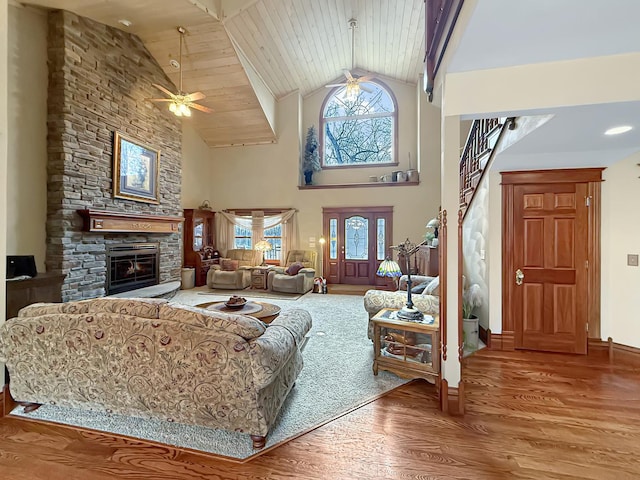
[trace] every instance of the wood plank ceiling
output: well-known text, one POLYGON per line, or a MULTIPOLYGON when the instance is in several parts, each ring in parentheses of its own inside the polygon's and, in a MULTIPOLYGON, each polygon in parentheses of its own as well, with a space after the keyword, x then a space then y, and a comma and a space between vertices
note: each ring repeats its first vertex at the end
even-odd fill
POLYGON ((354 18, 359 22, 355 34, 355 70, 361 74, 371 72, 415 85, 421 72, 425 45, 423 0, 261 0, 233 16, 223 20, 231 36, 261 75, 275 96, 279 99, 297 89, 304 96, 335 80, 344 81, 343 69, 351 69, 351 36, 348 24, 349 19, 354 18))
POLYGON ((355 34, 355 73, 375 72, 382 80, 386 77, 415 85, 421 72, 424 49, 424 0, 404 0, 397 2, 386 0, 26 0, 29 4, 55 9, 63 9, 138 35, 174 84, 179 85, 179 72, 168 63, 179 55, 179 36, 176 29, 179 25, 186 28, 183 51, 183 89, 187 92, 202 91, 207 97, 199 103, 214 109, 212 115, 195 111, 188 120, 209 146, 267 143, 275 142, 276 136, 269 124, 235 49, 241 50, 277 100, 295 91, 299 91, 304 97, 331 82, 344 80, 342 69, 351 69, 351 41, 348 19, 355 18, 359 21, 355 34), (122 18, 132 22, 128 28, 119 23, 122 18))

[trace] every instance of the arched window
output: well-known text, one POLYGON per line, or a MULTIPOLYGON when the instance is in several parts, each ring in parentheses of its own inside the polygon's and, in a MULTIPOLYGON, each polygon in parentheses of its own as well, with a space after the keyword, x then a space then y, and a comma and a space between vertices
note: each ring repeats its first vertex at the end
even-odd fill
POLYGON ((331 91, 325 100, 321 116, 321 148, 323 168, 382 165, 383 164, 396 164, 397 112, 396 101, 389 89, 375 80, 360 83, 362 87, 356 96, 348 95, 346 87, 340 87, 331 91))

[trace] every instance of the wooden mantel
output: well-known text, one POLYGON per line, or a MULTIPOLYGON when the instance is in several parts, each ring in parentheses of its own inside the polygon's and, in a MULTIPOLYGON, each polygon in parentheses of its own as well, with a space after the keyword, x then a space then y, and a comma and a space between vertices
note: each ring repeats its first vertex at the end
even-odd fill
POLYGON ((84 221, 83 230, 89 232, 130 233, 138 233, 142 232, 153 233, 175 233, 179 232, 179 226, 184 221, 184 217, 168 216, 161 216, 138 214, 134 214, 86 209, 76 211, 82 216, 84 221))

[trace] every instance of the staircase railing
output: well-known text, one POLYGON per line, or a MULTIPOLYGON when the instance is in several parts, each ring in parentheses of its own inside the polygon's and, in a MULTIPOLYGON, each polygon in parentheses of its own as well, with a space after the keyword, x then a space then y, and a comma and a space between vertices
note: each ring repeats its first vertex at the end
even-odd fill
POLYGON ((468 135, 467 140, 460 159, 460 204, 465 206, 469 204, 470 197, 478 183, 484 167, 481 162, 490 152, 489 137, 500 125, 500 119, 496 118, 489 119, 480 119, 474 121, 468 135))
POLYGON ((460 160, 460 207, 465 213, 473 198, 474 193, 495 153, 495 149, 506 128, 511 129, 515 128, 515 117, 495 118, 475 120, 470 129, 460 160))

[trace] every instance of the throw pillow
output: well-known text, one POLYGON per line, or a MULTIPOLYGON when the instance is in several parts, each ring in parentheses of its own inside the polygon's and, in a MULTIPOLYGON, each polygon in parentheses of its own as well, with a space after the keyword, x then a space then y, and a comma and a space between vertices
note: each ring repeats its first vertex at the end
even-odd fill
POLYGON ((440 276, 436 277, 428 284, 424 290, 423 294, 437 296, 439 296, 439 277, 440 276))
POLYGON ((288 275, 293 276, 297 275, 302 268, 304 268, 304 267, 301 263, 297 262, 289 266, 285 271, 288 275))
POLYGON ((223 271, 233 271, 237 270, 239 265, 239 261, 238 260, 226 259, 222 259, 220 262, 221 267, 223 271))
POLYGON ((415 294, 422 294, 425 289, 427 285, 428 284, 425 283, 412 287, 411 292, 415 294))

